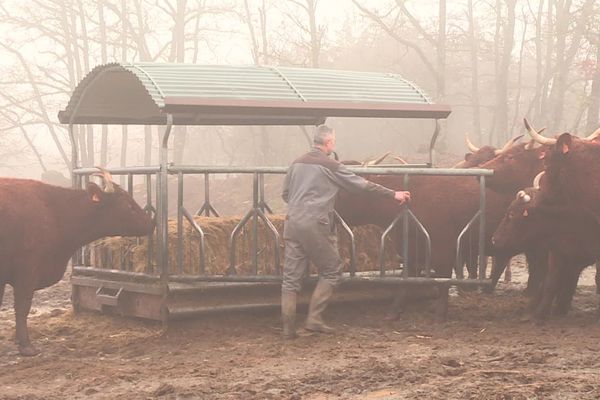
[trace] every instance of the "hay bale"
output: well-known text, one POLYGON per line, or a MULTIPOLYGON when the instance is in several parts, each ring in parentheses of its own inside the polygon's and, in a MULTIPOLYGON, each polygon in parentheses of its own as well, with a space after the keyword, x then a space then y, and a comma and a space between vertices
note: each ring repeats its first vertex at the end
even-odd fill
MULTIPOLYGON (((115 237, 107 238, 94 242, 91 246, 91 259, 94 266, 98 268, 129 270, 136 272, 150 272, 157 271, 156 232, 152 240, 151 269, 147 270, 149 238, 133 238, 115 237)), ((229 267, 229 240, 231 233, 240 221, 241 217, 208 217, 198 216, 193 219, 202 229, 205 235, 206 264, 204 273, 210 275, 226 274, 229 267)), ((183 224, 182 263, 178 264, 178 243, 177 220, 169 220, 169 269, 171 274, 200 275, 200 236, 186 219, 183 224)), ((368 225, 354 228, 358 271, 378 270, 378 257, 381 229, 375 226, 368 225)), ((260 219, 258 225, 258 273, 268 275, 277 274, 275 266, 275 242, 271 232, 260 219)), ((236 249, 236 270, 239 275, 253 274, 252 259, 253 227, 251 219, 238 234, 236 249)), ((340 254, 345 263, 345 270, 348 270, 350 259, 350 241, 346 234, 340 229, 338 234, 340 254)), ((269 219, 278 231, 280 238, 280 255, 282 265, 284 256, 283 227, 285 215, 270 215, 269 219)), ((386 248, 386 263, 398 262, 394 247, 390 241, 386 248)))

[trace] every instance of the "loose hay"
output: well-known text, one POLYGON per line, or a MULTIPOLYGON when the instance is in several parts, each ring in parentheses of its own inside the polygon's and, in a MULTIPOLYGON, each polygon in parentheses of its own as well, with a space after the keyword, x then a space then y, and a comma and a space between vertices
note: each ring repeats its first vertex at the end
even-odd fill
MULTIPOLYGON (((92 263, 96 268, 130 270, 136 272, 148 272, 157 271, 156 233, 152 239, 152 257, 148 271, 148 238, 135 238, 113 237, 94 242, 90 247, 92 263)), ((229 241, 231 233, 241 219, 240 217, 208 217, 198 216, 193 219, 202 229, 205 235, 205 274, 210 275, 226 274, 229 267, 229 241)), ((168 234, 169 262, 169 270, 171 274, 198 275, 202 273, 200 265, 200 236, 186 219, 183 226, 182 257, 181 266, 178 261, 178 236, 176 220, 169 220, 168 234)), ((354 228, 358 271, 370 271, 378 269, 378 258, 381 230, 378 226, 368 225, 354 228)), ((270 275, 278 273, 275 266, 275 241, 270 231, 260 219, 258 225, 258 274, 270 275)), ((252 263, 253 224, 251 218, 238 235, 236 247, 236 272, 241 275, 254 273, 252 263)), ((345 270, 348 270, 350 262, 350 240, 343 230, 339 228, 338 237, 341 256, 345 263, 345 270)), ((270 215, 269 219, 278 231, 280 239, 280 259, 283 266, 284 244, 282 239, 284 215, 270 215)), ((386 264, 398 263, 394 245, 390 240, 386 247, 386 264)))

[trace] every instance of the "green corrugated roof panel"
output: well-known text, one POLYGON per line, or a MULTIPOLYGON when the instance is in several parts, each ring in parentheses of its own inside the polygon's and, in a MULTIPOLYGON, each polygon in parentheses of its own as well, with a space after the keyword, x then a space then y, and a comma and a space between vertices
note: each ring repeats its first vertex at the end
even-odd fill
POLYGON ((253 66, 231 66, 155 63, 117 63, 98 66, 85 77, 76 88, 65 110, 59 113, 59 120, 64 123, 117 123, 154 124, 164 123, 166 113, 173 113, 175 124, 316 124, 331 116, 446 118, 450 111, 447 106, 436 105, 414 84, 394 74, 283 67, 253 66))

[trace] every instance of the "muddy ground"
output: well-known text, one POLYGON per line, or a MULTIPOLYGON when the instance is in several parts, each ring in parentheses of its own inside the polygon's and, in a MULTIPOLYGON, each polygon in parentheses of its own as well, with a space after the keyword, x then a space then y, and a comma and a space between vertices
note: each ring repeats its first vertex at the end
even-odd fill
MULTIPOLYGON (((0 313, 0 399, 294 399, 600 399, 600 325, 596 321, 596 296, 593 284, 593 270, 589 269, 580 283, 572 311, 568 317, 552 320, 542 326, 520 321, 526 304, 521 283, 503 285, 492 295, 453 292, 450 303, 449 320, 443 324, 434 322, 434 303, 413 305, 396 321, 385 321, 386 306, 379 304, 334 307, 327 312, 330 319, 340 332, 333 336, 304 335, 294 342, 285 343, 281 340, 278 316, 273 314, 214 317, 172 325, 166 331, 157 323, 86 313, 74 315, 70 309, 68 277, 58 285, 37 293, 30 321, 32 337, 43 354, 33 358, 20 358, 13 343, 14 329, 11 293, 9 289, 0 313)), ((514 272, 514 278, 523 283, 526 274, 521 266, 514 272)))

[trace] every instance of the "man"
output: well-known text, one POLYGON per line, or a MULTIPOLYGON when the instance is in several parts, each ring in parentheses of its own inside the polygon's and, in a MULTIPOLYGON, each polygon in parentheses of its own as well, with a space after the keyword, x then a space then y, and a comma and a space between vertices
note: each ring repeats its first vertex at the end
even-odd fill
POLYGON ((292 339, 296 337, 295 323, 297 295, 301 288, 301 284, 310 260, 317 267, 320 277, 311 300, 305 328, 315 332, 330 333, 334 330, 323 322, 322 315, 335 288, 340 282, 343 264, 338 252, 336 231, 334 227, 334 205, 336 196, 340 188, 352 192, 367 191, 394 199, 401 203, 410 201, 410 192, 395 191, 369 181, 349 171, 344 165, 329 157, 335 146, 335 131, 322 124, 315 131, 313 149, 293 162, 287 173, 282 194, 283 200, 289 205, 284 227, 285 257, 282 290, 282 305, 283 335, 284 339, 292 339))

